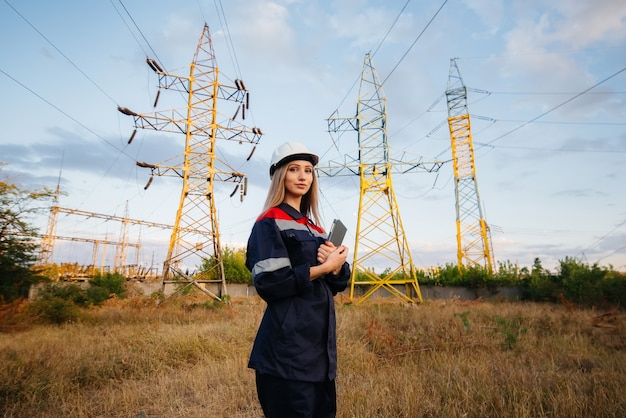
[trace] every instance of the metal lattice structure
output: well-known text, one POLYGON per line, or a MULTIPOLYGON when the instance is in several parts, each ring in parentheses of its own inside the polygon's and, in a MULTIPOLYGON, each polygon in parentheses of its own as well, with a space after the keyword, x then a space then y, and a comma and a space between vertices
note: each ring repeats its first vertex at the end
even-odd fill
POLYGON ((372 64, 370 55, 366 54, 361 79, 356 116, 352 118, 340 118, 332 116, 328 119, 329 132, 356 131, 358 136, 358 157, 350 161, 346 160, 342 163, 330 162, 328 166, 319 166, 318 171, 322 174, 330 176, 341 175, 358 175, 360 179, 360 193, 352 274, 350 281, 350 299, 354 298, 356 286, 363 286, 367 289, 357 302, 363 301, 380 289, 384 289, 396 297, 409 302, 422 301, 415 268, 411 255, 408 240, 401 219, 398 204, 393 190, 392 172, 406 173, 412 171, 437 171, 443 163, 439 162, 428 163, 395 161, 390 158, 387 125, 386 100, 376 71, 372 64), (374 259, 384 263, 388 266, 382 274, 375 273, 368 265, 374 259))
MULTIPOLYGON (((41 266, 45 266, 52 263, 54 249, 57 240, 80 242, 93 244, 92 257, 93 262, 90 271, 95 269, 100 244, 106 246, 111 245, 115 246, 115 253, 113 271, 128 276, 127 272, 133 269, 133 265, 129 265, 127 261, 128 256, 127 251, 128 247, 136 248, 135 259, 135 266, 139 267, 139 251, 141 247, 140 243, 131 243, 128 238, 127 231, 129 225, 139 225, 153 228, 166 229, 170 230, 174 227, 171 225, 129 218, 127 208, 123 217, 86 211, 77 209, 64 208, 54 204, 51 208, 48 223, 47 233, 41 237, 41 249, 38 259, 37 264, 41 266), (121 235, 119 241, 92 238, 60 236, 56 234, 59 213, 89 219, 100 219, 106 222, 117 222, 121 223, 121 235)), ((59 187, 55 195, 54 202, 58 203, 59 187)), ((104 272, 104 265, 102 267, 98 272, 104 272)), ((102 261, 104 262, 105 254, 102 254, 102 261)))
POLYGON ((493 253, 488 225, 484 218, 478 188, 470 119, 467 102, 467 89, 461 76, 455 59, 451 59, 448 83, 446 93, 448 108, 448 120, 451 142, 453 166, 455 182, 457 245, 458 267, 467 266, 482 265, 491 271, 493 267, 493 253))
POLYGON ((42 237, 40 251, 38 255, 37 264, 40 265, 46 265, 52 262, 55 243, 55 238, 57 225, 58 207, 60 192, 60 187, 61 175, 60 173, 53 199, 53 204, 51 208, 50 214, 46 231, 47 233, 42 237))
MULTIPOLYGON (((153 176, 172 175, 181 177, 183 184, 175 220, 163 269, 163 285, 185 280, 216 299, 221 297, 207 290, 203 283, 217 283, 220 295, 226 291, 215 194, 215 182, 231 182, 236 184, 231 196, 239 190, 242 198, 246 193, 246 177, 220 158, 216 151, 227 142, 257 145, 263 132, 258 128, 249 128, 242 124, 249 106, 249 93, 242 80, 236 79, 230 84, 222 84, 208 27, 205 23, 190 69, 188 76, 168 74, 154 59, 147 59, 148 66, 159 76, 159 87, 155 107, 162 89, 177 92, 188 100, 185 108, 145 114, 136 113, 120 106, 119 111, 134 118, 135 127, 182 134, 185 138, 184 152, 178 165, 152 164, 137 162, 139 166, 149 168, 153 176), (193 272, 201 262, 209 269, 193 272)), ((253 147, 247 158, 252 157, 253 147)), ((152 182, 152 176, 145 188, 152 182)))

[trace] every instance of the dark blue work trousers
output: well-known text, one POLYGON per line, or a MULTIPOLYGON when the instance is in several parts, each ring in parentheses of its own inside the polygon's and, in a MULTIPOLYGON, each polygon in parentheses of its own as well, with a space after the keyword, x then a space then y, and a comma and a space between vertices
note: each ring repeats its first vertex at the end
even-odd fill
POLYGON ((334 380, 322 382, 309 382, 290 380, 257 372, 256 377, 257 394, 266 418, 334 418, 336 414, 336 388, 334 380))

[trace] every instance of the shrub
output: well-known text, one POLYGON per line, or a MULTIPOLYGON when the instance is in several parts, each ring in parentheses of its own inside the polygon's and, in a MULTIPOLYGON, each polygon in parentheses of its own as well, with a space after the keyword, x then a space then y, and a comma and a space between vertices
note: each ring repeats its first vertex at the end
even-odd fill
POLYGON ((611 268, 606 274, 602 281, 599 284, 600 291, 604 300, 611 305, 617 305, 622 307, 626 307, 626 273, 621 273, 616 271, 611 268))
POLYGON ((113 295, 120 297, 125 297, 124 277, 116 273, 99 275, 89 281, 89 286, 84 286, 74 283, 60 283, 48 284, 40 290, 36 301, 31 304, 31 313, 43 321, 58 324, 78 319, 80 315, 80 308, 85 308, 92 305, 99 306, 113 295))
MULTIPOLYGON (((252 277, 250 272, 245 265, 246 255, 246 251, 243 247, 237 249, 226 246, 222 250, 222 259, 225 278, 228 283, 235 283, 252 284, 252 277)), ((201 267, 200 268, 200 272, 209 277, 209 280, 221 280, 218 276, 217 261, 216 256, 212 256, 208 259, 204 259, 201 267)))
POLYGON ((69 300, 56 296, 55 296, 40 300, 32 304, 30 308, 32 313, 39 319, 49 323, 60 324, 77 320, 80 316, 80 308, 76 304, 69 300))
POLYGON ((626 274, 615 271, 612 267, 601 267, 596 264, 590 265, 571 257, 567 257, 563 260, 560 259, 558 273, 553 274, 542 268, 540 260, 537 258, 530 274, 523 282, 524 298, 530 300, 539 301, 558 302, 564 298, 571 302, 584 306, 603 306, 607 305, 622 306, 626 303, 626 274))
POLYGON ((125 286, 126 280, 120 273, 106 273, 104 274, 98 274, 92 279, 89 282, 92 287, 97 287, 103 289, 103 292, 97 291, 93 291, 94 295, 99 295, 96 297, 101 298, 101 295, 97 294, 106 292, 106 297, 101 302, 107 299, 112 295, 115 295, 120 298, 125 298, 126 292, 125 286))

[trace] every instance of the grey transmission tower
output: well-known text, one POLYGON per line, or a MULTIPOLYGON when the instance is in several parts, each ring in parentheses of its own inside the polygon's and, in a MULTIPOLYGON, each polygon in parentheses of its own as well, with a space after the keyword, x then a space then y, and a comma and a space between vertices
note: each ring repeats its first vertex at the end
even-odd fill
POLYGON ((387 126, 386 102, 380 81, 371 60, 370 54, 366 54, 360 84, 359 96, 356 115, 350 118, 335 118, 335 112, 328 120, 329 132, 356 131, 358 143, 358 157, 354 160, 346 155, 343 162, 329 162, 328 166, 319 166, 320 173, 328 176, 347 175, 357 175, 360 179, 360 193, 352 274, 350 281, 350 299, 354 298, 355 286, 365 286, 366 290, 357 302, 364 300, 381 288, 386 290, 396 297, 409 302, 422 301, 416 273, 392 184, 392 172, 403 173, 414 171, 436 172, 444 162, 406 162, 390 159, 387 126), (382 262, 388 266, 382 274, 378 274, 366 266, 373 261, 382 262))
POLYGON ((491 271, 493 267, 493 253, 488 225, 484 218, 478 188, 473 142, 471 131, 470 117, 467 104, 467 89, 463 82, 455 59, 451 59, 448 83, 446 93, 448 109, 448 123, 450 132, 455 186, 456 208, 457 248, 458 267, 481 265, 491 271))
MULTIPOLYGON (((262 136, 260 128, 248 128, 243 124, 249 105, 249 93, 242 80, 236 79, 230 84, 221 83, 208 25, 204 25, 188 75, 184 76, 169 74, 154 59, 147 59, 147 64, 159 77, 159 89, 155 102, 155 108, 162 89, 180 93, 186 100, 185 108, 144 114, 136 113, 126 108, 118 107, 119 111, 134 118, 135 127, 182 134, 185 139, 184 153, 178 157, 177 164, 152 164, 137 162, 139 166, 150 169, 152 174, 146 188, 150 185, 154 175, 168 175, 182 178, 182 189, 175 220, 163 269, 163 287, 167 283, 179 283, 184 280, 216 299, 221 298, 199 284, 216 283, 222 295, 225 291, 225 280, 216 203, 216 182, 231 182, 236 184, 231 196, 239 190, 242 199, 246 192, 247 179, 245 175, 232 168, 221 156, 227 144, 250 144, 256 147, 262 136), (201 272, 193 272, 200 262, 209 268, 201 272)), ((248 161, 254 152, 253 148, 248 153, 248 161)), ((231 152, 241 155, 242 150, 231 152)), ((128 142, 135 136, 135 130, 128 142)))

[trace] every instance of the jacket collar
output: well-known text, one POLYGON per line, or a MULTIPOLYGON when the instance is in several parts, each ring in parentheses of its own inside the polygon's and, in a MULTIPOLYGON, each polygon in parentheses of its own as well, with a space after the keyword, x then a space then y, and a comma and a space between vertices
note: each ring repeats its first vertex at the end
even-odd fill
POLYGON ((300 212, 288 204, 283 202, 277 206, 279 208, 289 215, 290 216, 295 220, 297 220, 303 217, 304 217, 300 212))

